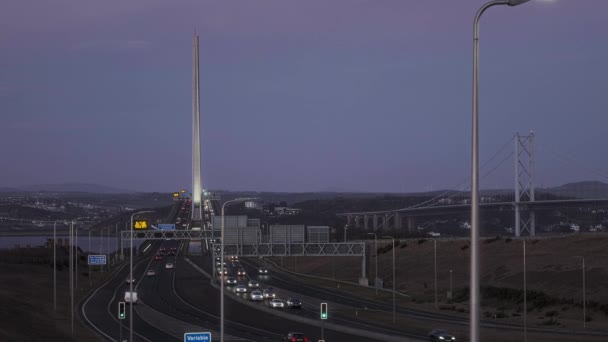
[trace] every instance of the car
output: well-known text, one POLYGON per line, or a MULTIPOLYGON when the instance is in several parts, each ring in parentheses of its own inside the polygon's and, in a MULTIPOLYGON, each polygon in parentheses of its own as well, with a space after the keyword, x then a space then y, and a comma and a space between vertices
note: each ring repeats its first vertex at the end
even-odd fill
POLYGON ((234 289, 234 293, 246 293, 247 291, 247 287, 244 285, 237 285, 234 289))
MULTIPOLYGON (((225 267, 223 270, 223 275, 227 275, 228 273, 227 269, 225 267)), ((217 272, 218 276, 222 275, 222 270, 218 269, 217 268, 217 272)))
POLYGON ((159 261, 162 260, 162 255, 158 254, 156 254, 154 259, 155 261, 159 261))
POLYGON ((238 256, 232 255, 234 256, 230 256, 230 260, 233 261, 238 261, 238 256))
POLYGON ((174 267, 175 266, 171 263, 166 263, 165 268, 168 269, 173 269, 174 267))
POLYGON ((264 275, 268 274, 268 269, 266 268, 259 268, 258 271, 259 274, 264 274, 264 275))
POLYGON ((238 276, 246 276, 246 273, 244 269, 240 268, 237 272, 238 276))
POLYGON ((290 332, 284 337, 284 341, 289 342, 309 342, 309 340, 303 333, 295 332, 290 332))
POLYGON ((269 289, 265 289, 264 291, 263 289, 263 295, 264 299, 272 299, 276 297, 276 295, 273 290, 269 289))
POLYGON ((274 308, 283 308, 285 307, 285 303, 280 299, 276 298, 268 302, 269 307, 274 308))
POLYGON ((151 269, 152 270, 148 270, 146 274, 148 275, 146 276, 156 276, 156 271, 151 269))
POLYGON ((160 248, 159 254, 160 253, 162 255, 164 255, 166 252, 166 248, 160 248))
POLYGON ((226 283, 229 285, 235 285, 237 284, 237 280, 233 277, 229 277, 226 279, 226 283))
POLYGON ((226 266, 226 263, 225 262, 221 262, 217 261, 216 263, 216 267, 220 267, 221 265, 226 266))
POLYGON ((262 292, 258 291, 259 290, 255 290, 250 293, 250 299, 253 301, 263 301, 264 298, 262 292))
POLYGON ((131 292, 127 291, 125 292, 124 301, 127 303, 131 303, 136 304, 138 300, 137 292, 133 292, 131 296, 131 292))
POLYGON ((259 288, 259 282, 251 280, 251 281, 248 282, 248 287, 253 288, 259 288))
POLYGON ((135 279, 133 278, 127 278, 126 281, 127 284, 135 283, 135 279))
POLYGON ((454 341, 457 339, 452 335, 447 332, 447 331, 439 329, 435 329, 429 333, 429 340, 432 341, 454 341))
POLYGON ((302 303, 300 299, 296 298, 289 298, 287 301, 287 306, 290 308, 296 308, 301 309, 302 307, 302 303))

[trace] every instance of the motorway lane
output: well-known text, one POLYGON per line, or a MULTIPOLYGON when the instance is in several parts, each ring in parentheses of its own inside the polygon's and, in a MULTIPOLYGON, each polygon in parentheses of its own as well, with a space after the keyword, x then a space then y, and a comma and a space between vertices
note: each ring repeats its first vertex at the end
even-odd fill
MULTIPOLYGON (((368 299, 362 299, 345 291, 325 288, 321 289, 308 285, 303 284, 295 275, 279 270, 270 263, 266 263, 254 258, 242 259, 242 264, 248 273, 255 271, 262 265, 270 270, 270 274, 266 282, 271 286, 274 286, 298 293, 324 300, 357 307, 366 307, 370 309, 392 313, 392 304, 368 299)), ((410 318, 422 319, 435 321, 441 324, 451 324, 468 325, 468 318, 464 317, 457 317, 449 315, 413 309, 404 308, 397 306, 397 313, 410 318)), ((563 335, 582 336, 586 335, 593 336, 608 336, 608 333, 601 331, 582 331, 578 330, 562 331, 548 328, 536 327, 528 327, 528 331, 541 333, 563 335)), ((481 320, 483 328, 495 329, 505 331, 520 331, 523 326, 513 323, 509 323, 503 322, 499 323, 481 320)))
MULTIPOLYGON (((102 331, 105 336, 115 341, 119 341, 120 333, 118 316, 118 301, 124 301, 124 292, 128 290, 129 286, 125 280, 128 279, 130 271, 128 263, 118 271, 114 275, 108 282, 103 285, 90 297, 86 300, 82 302, 79 308, 79 313, 82 317, 86 315, 85 322, 102 331)), ((134 341, 179 341, 162 331, 147 323, 139 317, 134 309, 134 341)), ((147 253, 134 259, 134 265, 133 276, 136 280, 141 279, 152 254, 148 251, 147 253)), ((122 321, 122 339, 128 339, 129 331, 129 308, 127 304, 127 318, 122 321)))
MULTIPOLYGON (((320 338, 320 328, 291 321, 287 319, 282 319, 276 316, 241 304, 231 298, 231 294, 227 293, 229 289, 225 290, 225 312, 227 320, 255 327, 274 334, 273 341, 277 341, 280 336, 291 331, 297 331, 306 334, 312 342, 320 338)), ((217 313, 219 306, 219 290, 210 285, 209 280, 192 267, 182 261, 176 273, 176 290, 180 297, 196 306, 204 307, 211 312, 217 313)), ((362 341, 370 342, 375 340, 367 338, 345 334, 325 329, 325 340, 330 341, 362 341)), ((199 265, 203 261, 203 257, 189 257, 199 265)), ((228 263, 229 273, 234 275, 237 269, 228 263)), ((233 328, 239 329, 231 322, 226 322, 226 330, 233 328)), ((246 285, 247 280, 243 277, 238 283, 246 285)), ((206 263, 210 263, 210 257, 206 257, 206 263)))

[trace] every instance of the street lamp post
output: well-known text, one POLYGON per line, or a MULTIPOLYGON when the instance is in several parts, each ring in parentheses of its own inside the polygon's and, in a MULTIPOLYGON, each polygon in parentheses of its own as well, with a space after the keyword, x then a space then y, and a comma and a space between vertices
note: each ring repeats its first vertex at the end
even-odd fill
POLYGON ((56 315, 57 307, 56 305, 57 301, 57 288, 56 284, 57 280, 56 275, 56 263, 57 265, 56 258, 56 227, 57 221, 55 221, 53 227, 53 276, 54 284, 53 289, 54 307, 54 311, 56 315))
POLYGON ((129 307, 129 342, 133 342, 133 304, 134 306, 133 300, 134 296, 133 295, 133 224, 134 216, 147 213, 151 213, 154 211, 141 211, 132 214, 130 221, 131 225, 130 230, 131 230, 130 239, 130 270, 129 277, 130 289, 130 293, 129 300, 130 298, 129 307))
POLYGON ((376 297, 378 294, 378 288, 377 284, 378 276, 378 258, 377 239, 377 234, 375 233, 366 233, 369 235, 373 235, 375 244, 374 243, 375 249, 375 276, 374 283, 376 297))
POLYGON ((585 260, 584 256, 573 256, 576 258, 581 258, 582 260, 582 287, 583 307, 583 326, 585 330, 586 328, 586 287, 585 266, 585 260))
POLYGON ((110 227, 106 227, 107 236, 106 243, 106 272, 109 272, 110 268, 110 261, 109 263, 110 256, 109 258, 110 252, 110 227))
POLYGON ((479 342, 480 297, 479 292, 479 129, 478 125, 479 111, 478 83, 479 55, 479 22, 482 15, 488 8, 498 5, 502 5, 517 6, 530 0, 493 0, 484 4, 478 11, 474 19, 474 40, 473 63, 472 128, 471 195, 471 225, 470 290, 470 342, 479 342))
POLYGON ((438 299, 437 280, 437 241, 438 240, 434 239, 434 272, 435 292, 435 308, 437 311, 438 307, 438 299))
POLYGON ((224 276, 223 272, 224 252, 224 239, 225 217, 225 208, 227 204, 231 203, 242 202, 251 200, 255 200, 258 198, 238 198, 224 202, 221 208, 221 230, 220 237, 221 241, 220 260, 220 277, 221 281, 220 286, 220 334, 220 342, 224 342, 224 317, 225 319, 224 310, 224 276))
POLYGON ((450 276, 449 280, 450 286, 450 303, 453 297, 453 280, 452 282, 453 271, 451 268, 449 271, 449 276, 450 276))
POLYGON ((115 228, 115 232, 116 246, 116 250, 114 256, 113 263, 116 263, 116 260, 118 256, 119 244, 119 240, 118 227, 119 223, 116 223, 115 228))
POLYGON ((77 234, 76 237, 76 243, 74 240, 74 231, 75 233, 74 226, 75 222, 81 219, 85 219, 88 217, 79 217, 72 220, 71 222, 69 236, 70 240, 69 247, 69 253, 70 263, 69 261, 70 269, 70 291, 71 303, 70 307, 71 315, 71 332, 73 336, 74 330, 74 280, 75 276, 74 273, 74 269, 77 270, 77 266, 75 268, 75 263, 77 265, 77 260, 74 260, 74 255, 76 250, 73 244, 77 243, 77 234))
POLYGON ((384 236, 383 238, 391 239, 392 241, 392 252, 393 266, 392 264, 393 272, 393 323, 394 327, 396 324, 396 287, 395 266, 395 241, 394 237, 390 236, 384 236))
POLYGON ((523 279, 524 283, 523 288, 524 296, 523 300, 524 300, 523 316, 524 332, 524 342, 528 341, 527 340, 527 281, 526 260, 526 240, 524 239, 522 240, 523 244, 523 279))

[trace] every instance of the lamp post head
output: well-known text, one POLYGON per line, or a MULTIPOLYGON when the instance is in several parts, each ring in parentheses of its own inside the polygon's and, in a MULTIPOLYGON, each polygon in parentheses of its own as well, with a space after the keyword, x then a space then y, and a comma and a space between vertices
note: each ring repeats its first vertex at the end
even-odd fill
POLYGON ((527 2, 531 0, 509 0, 508 5, 514 7, 512 6, 517 6, 527 2))

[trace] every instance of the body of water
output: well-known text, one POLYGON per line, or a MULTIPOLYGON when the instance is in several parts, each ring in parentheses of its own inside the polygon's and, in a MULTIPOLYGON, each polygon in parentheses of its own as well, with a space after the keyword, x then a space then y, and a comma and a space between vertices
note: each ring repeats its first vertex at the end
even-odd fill
MULTIPOLYGON (((120 241, 113 236, 100 238, 99 236, 89 238, 88 233, 85 235, 79 235, 78 238, 77 245, 85 252, 104 254, 112 253, 120 249, 120 241)), ((28 245, 32 247, 45 246, 47 241, 48 240, 53 238, 53 234, 48 235, 34 236, 5 236, 0 239, 0 249, 6 249, 13 248, 17 245, 24 247, 28 245)), ((63 236, 57 236, 57 240, 63 239, 65 246, 69 240, 68 235, 63 236)), ((133 241, 133 247, 139 247, 143 241, 138 239, 133 241)), ((128 248, 130 244, 129 239, 123 242, 123 248, 128 248)))

